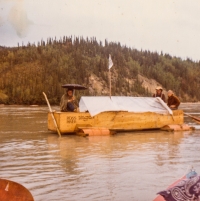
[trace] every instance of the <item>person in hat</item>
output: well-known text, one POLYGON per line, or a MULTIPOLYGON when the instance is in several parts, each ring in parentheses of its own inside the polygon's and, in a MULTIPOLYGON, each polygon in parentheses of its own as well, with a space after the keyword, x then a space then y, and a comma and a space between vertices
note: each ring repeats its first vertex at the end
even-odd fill
POLYGON ((174 110, 178 109, 179 104, 180 106, 180 101, 178 97, 174 95, 174 94, 172 90, 170 90, 167 92, 168 98, 167 104, 169 108, 170 106, 170 109, 174 110))
POLYGON ((162 87, 157 87, 156 89, 156 93, 152 95, 154 96, 152 97, 159 97, 165 102, 166 102, 165 97, 165 95, 161 92, 163 91, 162 87))
POLYGON ((74 112, 78 111, 78 102, 76 100, 75 96, 73 96, 73 90, 71 89, 66 90, 66 93, 61 97, 60 108, 61 112, 74 112))

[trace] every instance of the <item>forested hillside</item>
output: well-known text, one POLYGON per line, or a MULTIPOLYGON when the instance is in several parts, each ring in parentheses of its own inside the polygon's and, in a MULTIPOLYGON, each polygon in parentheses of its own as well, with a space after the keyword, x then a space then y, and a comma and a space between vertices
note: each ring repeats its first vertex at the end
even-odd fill
POLYGON ((154 52, 139 50, 123 46, 119 43, 105 41, 100 43, 94 38, 86 39, 79 37, 74 38, 65 36, 60 40, 50 38, 46 41, 41 41, 36 44, 29 44, 26 46, 21 46, 10 48, 0 47, 0 103, 11 104, 45 104, 45 100, 42 94, 44 90, 52 104, 58 104, 64 91, 61 85, 68 83, 74 83, 83 85, 89 88, 85 91, 76 92, 76 96, 87 95, 109 95, 108 64, 108 57, 110 53, 114 64, 111 69, 112 77, 112 95, 139 96, 152 96, 148 88, 144 88, 141 81, 137 78, 139 74, 150 79, 154 79, 162 85, 166 89, 172 89, 180 97, 182 101, 198 101, 200 98, 200 62, 195 62, 189 59, 185 60, 165 54, 154 52), (96 79, 101 86, 100 90, 94 83, 96 79))

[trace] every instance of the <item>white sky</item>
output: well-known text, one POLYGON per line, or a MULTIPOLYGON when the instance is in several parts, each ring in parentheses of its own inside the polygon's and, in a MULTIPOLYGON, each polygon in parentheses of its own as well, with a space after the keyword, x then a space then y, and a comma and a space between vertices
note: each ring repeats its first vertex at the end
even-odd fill
POLYGON ((110 42, 119 42, 123 45, 140 50, 140 49, 168 53, 174 56, 182 57, 184 59, 188 57, 194 60, 200 60, 200 0, 110 0, 0 0, 0 46, 16 46, 23 43, 32 42, 36 43, 42 39, 46 40, 49 37, 58 39, 64 36, 71 36, 96 37, 98 41, 104 42, 105 38, 110 42))

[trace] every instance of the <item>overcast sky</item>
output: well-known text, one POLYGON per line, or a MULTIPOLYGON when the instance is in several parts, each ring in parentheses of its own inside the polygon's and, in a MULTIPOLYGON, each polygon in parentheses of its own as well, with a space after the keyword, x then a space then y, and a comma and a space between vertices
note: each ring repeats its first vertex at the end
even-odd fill
POLYGON ((95 36, 97 40, 102 42, 106 39, 110 42, 119 42, 123 45, 133 48, 160 52, 167 53, 184 59, 188 57, 196 61, 200 59, 200 0, 110 0, 0 0, 0 46, 17 46, 17 44, 27 44, 27 42, 36 43, 42 39, 45 40, 50 37, 59 39, 64 36, 76 36, 91 37, 95 36))

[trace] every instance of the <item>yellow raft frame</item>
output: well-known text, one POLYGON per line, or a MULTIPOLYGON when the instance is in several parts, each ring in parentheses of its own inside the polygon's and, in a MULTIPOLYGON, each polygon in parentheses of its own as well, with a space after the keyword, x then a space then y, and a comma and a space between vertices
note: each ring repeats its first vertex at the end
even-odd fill
MULTIPOLYGON (((61 134, 74 133, 78 134, 83 133, 87 133, 90 135, 104 135, 111 134, 116 131, 132 131, 137 130, 160 129, 168 125, 182 125, 184 122, 184 114, 182 110, 174 110, 173 115, 167 114, 162 114, 150 112, 141 113, 127 112, 123 111, 111 112, 103 112, 93 117, 87 112, 56 112, 58 111, 53 112, 59 130, 61 134)), ((48 114, 48 130, 56 132, 56 128, 54 123, 50 111, 48 114)))

